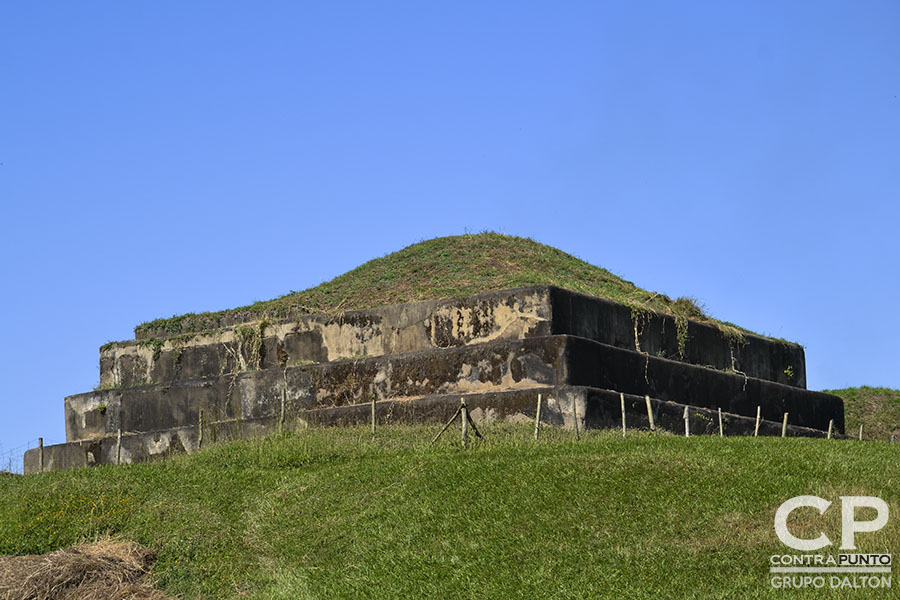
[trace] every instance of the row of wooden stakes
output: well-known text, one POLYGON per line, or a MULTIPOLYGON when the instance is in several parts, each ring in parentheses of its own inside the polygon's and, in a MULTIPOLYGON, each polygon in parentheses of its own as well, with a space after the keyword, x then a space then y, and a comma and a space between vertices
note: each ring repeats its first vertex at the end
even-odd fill
MULTIPOLYGON (((458 417, 461 417, 462 431, 462 445, 466 448, 469 425, 477 437, 483 437, 476 427, 469 413, 465 399, 461 399, 459 408, 433 439, 433 445, 458 417)), ((538 440, 540 436, 542 407, 542 394, 538 394, 534 430, 534 439, 538 440)), ((645 401, 651 434, 656 434, 656 426, 649 395, 645 395, 645 401)), ((622 432, 623 437, 627 434, 626 414, 624 393, 620 393, 622 432)), ((580 440, 579 425, 577 411, 577 404, 573 402, 572 407, 575 437, 580 440)), ((689 406, 685 406, 683 416, 685 427, 685 437, 691 437, 690 426, 689 406)), ((754 437, 758 437, 761 420, 761 406, 757 406, 756 418, 754 428, 754 437)), ((721 408, 717 407, 719 437, 724 437, 724 424, 721 408)), ((781 438, 787 437, 787 430, 789 413, 784 411, 781 432, 781 438)), ((375 403, 373 399, 372 406, 372 435, 374 441, 376 432, 375 417, 375 403)), ((832 440, 834 420, 829 420, 826 438, 832 440)), ((862 423, 859 428, 858 440, 863 441, 863 428, 862 423)))

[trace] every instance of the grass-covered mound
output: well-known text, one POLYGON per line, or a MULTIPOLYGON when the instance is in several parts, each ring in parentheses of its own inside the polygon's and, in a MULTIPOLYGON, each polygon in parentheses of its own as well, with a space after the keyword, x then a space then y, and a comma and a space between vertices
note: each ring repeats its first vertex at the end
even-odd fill
POLYGON ((889 441, 893 433, 896 441, 900 441, 900 390, 880 387, 862 386, 858 387, 834 390, 825 390, 825 392, 839 396, 844 400, 845 418, 845 430, 852 435, 857 434, 860 424, 863 425, 865 439, 889 441))
POLYGON ((463 296, 488 291, 538 285, 551 285, 617 301, 639 308, 725 325, 705 315, 693 299, 687 298, 672 299, 665 295, 644 290, 602 268, 590 264, 562 251, 530 239, 493 233, 435 238, 415 244, 381 258, 372 260, 336 278, 312 288, 243 307, 215 312, 187 314, 140 324, 135 331, 139 338, 142 331, 165 331, 171 334, 187 333, 219 328, 227 316, 239 314, 242 320, 283 318, 300 314, 351 310, 437 298, 463 296))
MULTIPOLYGON (((684 437, 587 431, 578 442, 571 432, 548 427, 539 443, 533 440, 531 426, 485 426, 485 441, 473 441, 465 452, 458 445, 459 432, 430 447, 435 428, 383 427, 375 444, 364 429, 322 429, 217 447, 164 462, 0 478, 0 553, 41 553, 106 536, 133 541, 159 553, 154 569, 163 592, 185 598, 235 599, 374 598, 783 598, 786 592, 769 587, 769 555, 786 553, 773 532, 774 511, 786 498, 811 493, 836 502, 821 521, 814 512, 797 515, 794 534, 815 538, 821 529, 840 543, 840 495, 879 495, 898 514, 900 492, 895 476, 900 444, 810 439, 684 437)), ((882 531, 856 537, 860 552, 890 552, 900 546, 900 519, 892 518, 882 531)), ((890 591, 853 590, 853 598, 888 598, 890 591)), ((822 598, 823 590, 790 593, 790 598, 822 598)))

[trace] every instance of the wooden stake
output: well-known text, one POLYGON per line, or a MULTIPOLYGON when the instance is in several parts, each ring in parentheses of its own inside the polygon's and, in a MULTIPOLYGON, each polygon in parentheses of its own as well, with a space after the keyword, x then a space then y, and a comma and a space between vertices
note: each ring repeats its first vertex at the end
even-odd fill
POLYGON ((683 417, 685 429, 685 437, 688 438, 690 437, 690 428, 689 411, 688 406, 685 406, 683 414, 683 417))
POLYGON ((862 441, 863 439, 863 424, 860 424, 859 431, 859 441, 862 441))
POLYGON ((721 408, 717 406, 718 414, 718 419, 719 431, 720 437, 724 437, 723 422, 721 408))
POLYGON ((460 406, 462 425, 462 444, 463 448, 467 447, 468 428, 469 422, 467 404, 466 406, 465 400, 461 400, 461 408, 460 406))
POLYGON ((284 427, 285 415, 286 393, 286 389, 282 389, 281 399, 280 412, 278 430, 279 433, 283 433, 284 427))
POLYGON ((652 411, 650 399, 649 395, 645 395, 645 400, 648 416, 650 427, 651 433, 655 434, 656 430, 652 411))
POLYGON ((431 442, 432 446, 439 438, 450 426, 460 413, 461 411, 461 407, 457 409, 457 410, 451 418, 436 435, 431 442))
POLYGON ((39 472, 44 472, 44 459, 43 438, 41 437, 38 438, 39 454, 39 472))
POLYGON ((758 433, 760 424, 761 416, 761 406, 758 405, 754 430, 754 437, 758 437, 758 433))
POLYGON ((118 465, 120 464, 121 452, 121 442, 122 432, 120 427, 117 431, 116 454, 115 460, 115 464, 118 465))
POLYGON ((784 412, 781 436, 782 438, 786 438, 787 426, 788 416, 788 412, 784 412))
POLYGON ((575 434, 576 440, 580 440, 579 431, 578 419, 577 406, 577 400, 573 399, 572 404, 572 408, 574 423, 575 434))
POLYGON ((201 409, 199 410, 198 425, 199 432, 198 435, 198 449, 202 447, 203 437, 203 410, 201 409))
POLYGON ((833 419, 829 420, 829 421, 827 433, 827 439, 832 439, 833 423, 833 419))
POLYGON ((535 422, 534 437, 535 441, 539 439, 540 425, 542 402, 542 395, 538 393, 537 400, 537 405, 535 422))
POLYGON ((621 411, 622 425, 622 429, 623 437, 627 436, 626 435, 626 419, 625 406, 624 393, 620 393, 621 411))
POLYGON ((371 401, 371 433, 373 443, 376 439, 376 396, 373 394, 371 401))
POLYGON ((475 423, 471 416, 471 411, 466 410, 466 416, 471 427, 474 433, 478 438, 483 439, 482 435, 477 428, 475 423))

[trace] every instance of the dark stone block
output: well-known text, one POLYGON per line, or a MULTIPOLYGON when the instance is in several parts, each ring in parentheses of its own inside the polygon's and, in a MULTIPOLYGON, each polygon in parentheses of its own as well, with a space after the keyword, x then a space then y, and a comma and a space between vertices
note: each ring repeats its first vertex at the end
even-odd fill
POLYGON ((837 431, 843 431, 843 404, 839 398, 790 386, 644 354, 572 336, 552 336, 519 340, 505 340, 443 349, 224 375, 205 379, 79 395, 67 398, 67 434, 70 441, 114 432, 119 425, 126 431, 146 431, 195 424, 201 408, 208 419, 254 418, 274 415, 279 410, 282 394, 290 407, 321 408, 367 403, 373 396, 379 399, 414 397, 451 393, 485 393, 519 387, 572 385, 602 388, 713 409, 717 407, 735 414, 754 416, 758 405, 766 419, 779 420, 786 411, 792 424, 822 429, 832 420, 837 431), (105 414, 98 411, 99 405, 107 406, 105 414))

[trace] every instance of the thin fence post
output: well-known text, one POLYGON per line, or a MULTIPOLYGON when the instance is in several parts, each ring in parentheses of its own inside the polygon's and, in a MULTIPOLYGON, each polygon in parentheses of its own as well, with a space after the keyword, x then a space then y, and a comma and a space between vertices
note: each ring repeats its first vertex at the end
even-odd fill
POLYGON ((860 424, 859 431, 859 438, 858 436, 859 441, 862 441, 863 439, 863 424, 860 424))
POLYGON ((198 449, 202 447, 203 439, 203 410, 200 408, 198 418, 198 449))
POLYGON ((472 431, 476 437, 480 439, 484 439, 483 436, 478 429, 471 415, 471 411, 466 410, 466 415, 465 415, 468 421, 469 427, 470 425, 472 431))
MULTIPOLYGON (((39 452, 39 472, 44 472, 44 459, 43 438, 41 437, 38 438, 39 452)), ((11 468, 9 472, 12 472, 11 468)))
POLYGON ((283 388, 281 396, 280 413, 279 417, 278 430, 279 434, 283 433, 284 429, 285 416, 286 394, 286 389, 283 388))
POLYGON ((539 393, 537 397, 537 405, 535 421, 534 437, 535 441, 539 439, 540 425, 541 416, 542 400, 542 395, 539 393))
POLYGON ((833 419, 829 420, 829 421, 827 433, 827 439, 832 439, 833 423, 833 419))
POLYGON ((623 437, 627 436, 626 435, 626 419, 625 406, 624 393, 620 393, 621 411, 622 425, 622 429, 623 437))
POLYGON ((120 466, 121 452, 121 441, 122 433, 121 428, 118 428, 117 433, 116 447, 116 451, 115 464, 120 466))
POLYGON ((783 416, 783 421, 782 426, 781 437, 784 438, 786 437, 787 428, 788 416, 788 412, 785 412, 783 416))
POLYGON ((690 431, 689 410, 687 405, 684 409, 683 417, 685 428, 685 437, 688 438, 690 437, 690 431))
POLYGON ((722 412, 720 407, 717 407, 718 414, 718 418, 719 432, 720 437, 724 437, 723 422, 722 416, 722 412))
POLYGON ((652 411, 650 399, 649 395, 645 395, 645 400, 648 416, 650 427, 651 433, 655 434, 656 432, 655 424, 652 411))
POLYGON ((433 445, 439 438, 450 426, 456 418, 460 413, 463 407, 459 407, 456 411, 451 418, 442 428, 436 435, 432 440, 431 444, 433 445))
POLYGON ((461 412, 462 424, 462 444, 463 448, 467 448, 468 424, 468 413, 467 406, 464 399, 462 399, 460 408, 461 412))
POLYGON ((576 440, 580 440, 578 420, 577 405, 577 400, 573 398, 572 404, 572 408, 574 423, 575 434, 576 440))
POLYGON ((371 433, 373 443, 376 439, 376 396, 373 394, 371 401, 371 433))
POLYGON ((761 414, 761 407, 762 406, 758 405, 757 410, 754 431, 754 437, 758 437, 758 433, 760 424, 761 414))

